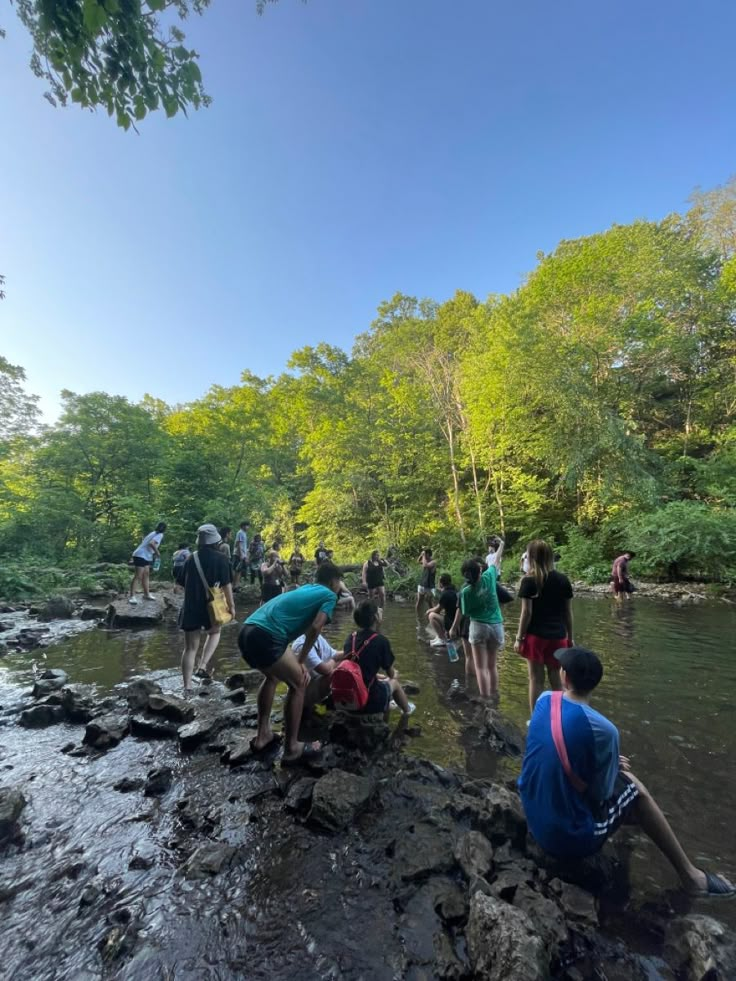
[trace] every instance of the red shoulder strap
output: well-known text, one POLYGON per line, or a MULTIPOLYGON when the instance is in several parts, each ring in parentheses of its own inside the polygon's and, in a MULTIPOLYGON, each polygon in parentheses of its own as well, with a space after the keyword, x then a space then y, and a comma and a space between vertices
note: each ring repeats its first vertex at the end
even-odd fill
POLYGON ((551 731, 557 753, 565 773, 573 787, 581 794, 587 789, 587 784, 578 777, 572 769, 567 752, 562 726, 562 702, 563 694, 559 691, 552 691, 551 696, 551 731))
POLYGON ((356 651, 355 647, 357 632, 353 632, 352 637, 352 650, 350 656, 355 658, 356 660, 359 659, 360 655, 378 634, 374 633, 364 641, 360 648, 356 651))

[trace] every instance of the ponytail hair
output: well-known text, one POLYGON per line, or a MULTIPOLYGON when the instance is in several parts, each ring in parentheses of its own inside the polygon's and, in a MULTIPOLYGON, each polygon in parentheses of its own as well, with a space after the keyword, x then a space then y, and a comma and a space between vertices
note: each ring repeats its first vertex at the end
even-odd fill
POLYGON ((482 563, 477 558, 472 558, 467 560, 463 563, 461 571, 463 576, 473 588, 477 585, 480 579, 483 569, 482 563))
POLYGON ((529 543, 527 550, 530 572, 535 580, 537 588, 537 594, 541 593, 549 574, 554 569, 554 554, 550 545, 543 540, 539 539, 529 543))

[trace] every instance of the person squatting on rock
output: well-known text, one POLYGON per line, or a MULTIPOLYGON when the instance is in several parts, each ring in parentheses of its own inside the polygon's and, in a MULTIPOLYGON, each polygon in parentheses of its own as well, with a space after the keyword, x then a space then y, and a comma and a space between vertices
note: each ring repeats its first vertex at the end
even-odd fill
POLYGON ((436 636, 430 642, 430 646, 437 647, 446 646, 449 632, 454 623, 458 605, 458 595, 450 574, 444 573, 439 576, 440 595, 437 604, 430 609, 427 614, 429 624, 436 636))
POLYGON ((141 543, 133 553, 132 559, 135 570, 129 591, 129 603, 134 605, 139 603, 135 595, 136 583, 140 583, 143 592, 144 600, 154 600, 155 596, 150 593, 150 574, 151 568, 156 560, 160 560, 160 552, 159 548, 164 536, 167 527, 165 522, 159 522, 154 531, 145 536, 141 543))
POLYGON ((350 634, 344 644, 343 653, 336 658, 337 665, 331 676, 331 691, 336 704, 340 704, 337 683, 341 664, 350 660, 358 665, 367 694, 367 701, 357 711, 363 714, 384 714, 387 719, 392 696, 402 711, 404 717, 408 717, 412 710, 405 693, 398 680, 394 666, 395 658, 388 639, 380 634, 381 612, 372 600, 365 600, 358 605, 354 612, 354 620, 358 630, 350 634))
POLYGON ((554 569, 554 552, 544 540, 534 540, 526 546, 530 573, 522 578, 518 592, 522 605, 514 650, 527 660, 529 680, 529 704, 531 713, 544 687, 545 668, 552 690, 561 690, 559 662, 554 655, 558 649, 574 645, 572 606, 573 591, 568 577, 554 569))
POLYGON ((277 684, 284 681, 289 689, 284 707, 285 735, 286 743, 281 764, 288 766, 299 761, 318 758, 321 754, 320 742, 306 743, 299 742, 298 735, 306 689, 309 679, 306 660, 317 638, 334 613, 338 595, 344 589, 338 568, 331 563, 323 562, 316 571, 316 583, 277 596, 263 605, 247 618, 239 634, 238 643, 243 659, 265 676, 258 693, 258 732, 251 745, 256 754, 273 747, 279 741, 271 727, 271 712, 277 684), (287 645, 305 632, 306 638, 298 656, 287 645))
POLYGON ((202 575, 209 586, 221 585, 229 612, 234 619, 235 611, 231 581, 231 564, 229 558, 220 550, 221 540, 220 533, 214 524, 204 524, 197 529, 197 551, 186 560, 178 583, 184 587, 184 599, 179 618, 179 626, 184 631, 185 641, 181 664, 185 694, 191 692, 195 661, 199 647, 201 631, 206 631, 205 641, 200 661, 197 667, 197 675, 209 677, 208 665, 220 641, 221 625, 211 625, 208 607, 209 596, 202 581, 202 575), (197 559, 201 568, 201 575, 197 565, 197 559))
MULTIPOLYGON (((336 659, 339 655, 338 651, 332 647, 325 637, 319 634, 306 658, 305 665, 309 672, 310 679, 305 692, 304 707, 308 709, 326 700, 330 694, 330 678, 336 666, 336 659)), ((306 641, 306 634, 302 634, 292 642, 291 647, 294 654, 299 657, 306 641)))
POLYGON ((474 558, 463 562, 462 573, 467 583, 460 592, 460 603, 449 635, 454 639, 458 637, 461 615, 470 619, 469 641, 472 648, 476 676, 480 696, 485 698, 498 695, 499 683, 497 656, 504 642, 503 620, 496 590, 497 570, 494 564, 483 572, 483 562, 474 558))
POLYGON ((640 780, 631 772, 628 758, 620 754, 618 730, 609 720, 590 706, 591 695, 603 676, 603 667, 596 653, 581 647, 569 647, 556 651, 563 691, 544 692, 538 699, 532 716, 519 784, 520 793, 530 832, 544 851, 559 859, 578 859, 594 854, 623 823, 638 825, 670 862, 688 893, 695 895, 732 896, 736 893, 733 885, 722 876, 700 870, 690 861, 661 810, 640 780))

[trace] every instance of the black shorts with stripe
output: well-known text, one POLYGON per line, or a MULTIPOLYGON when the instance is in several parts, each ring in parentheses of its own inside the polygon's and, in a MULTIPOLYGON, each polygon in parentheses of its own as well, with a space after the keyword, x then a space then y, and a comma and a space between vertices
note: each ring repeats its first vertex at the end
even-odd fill
POLYGON ((593 810, 594 834, 599 847, 626 821, 628 813, 639 795, 639 789, 624 772, 619 771, 615 781, 612 795, 593 810))

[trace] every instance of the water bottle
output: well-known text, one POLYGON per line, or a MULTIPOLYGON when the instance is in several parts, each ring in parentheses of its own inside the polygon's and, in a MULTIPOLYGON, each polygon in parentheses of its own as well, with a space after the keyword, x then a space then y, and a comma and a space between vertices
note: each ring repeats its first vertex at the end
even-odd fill
POLYGON ((454 641, 448 639, 446 646, 447 650, 448 657, 450 662, 457 662, 459 658, 457 647, 454 641))
POLYGON ((160 557, 156 557, 153 562, 152 571, 154 572, 158 572, 161 566, 161 561, 160 557))

